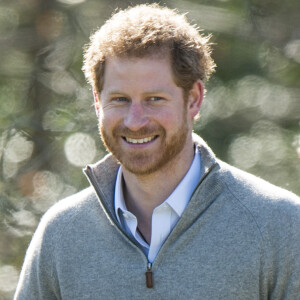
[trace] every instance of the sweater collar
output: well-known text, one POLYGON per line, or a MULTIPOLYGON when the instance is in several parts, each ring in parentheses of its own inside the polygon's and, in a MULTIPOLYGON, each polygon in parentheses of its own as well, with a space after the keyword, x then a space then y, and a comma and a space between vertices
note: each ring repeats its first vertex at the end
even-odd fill
MULTIPOLYGON (((194 157, 191 165, 188 171, 174 190, 164 202, 168 204, 173 211, 177 214, 178 218, 182 215, 189 201, 192 194, 200 179, 201 175, 200 171, 201 161, 199 149, 196 146, 194 157)), ((124 198, 123 193, 122 179, 123 175, 122 166, 120 166, 117 174, 114 200, 115 206, 115 213, 120 224, 120 220, 118 215, 118 211, 119 207, 122 211, 127 211, 127 209, 124 198)))
MULTIPOLYGON (((95 191, 98 196, 101 205, 109 217, 114 223, 118 223, 114 211, 114 195, 116 178, 119 166, 121 166, 111 154, 107 154, 103 159, 96 163, 88 166, 84 169, 84 172, 95 191)), ((201 177, 200 181, 202 181, 203 176, 207 176, 209 172, 216 163, 216 159, 214 154, 204 141, 197 135, 193 133, 193 140, 200 153, 201 159, 201 177)))

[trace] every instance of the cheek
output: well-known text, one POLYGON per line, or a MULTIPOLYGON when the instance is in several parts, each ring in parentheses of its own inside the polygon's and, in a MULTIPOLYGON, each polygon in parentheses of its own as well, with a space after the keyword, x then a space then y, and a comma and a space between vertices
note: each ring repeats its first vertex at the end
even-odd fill
POLYGON ((110 110, 102 110, 100 115, 99 118, 99 123, 106 128, 112 127, 115 124, 119 122, 120 118, 114 111, 110 110))
POLYGON ((164 123, 167 127, 168 124, 176 124, 181 122, 183 113, 182 108, 172 107, 165 107, 163 108, 157 109, 152 115, 153 119, 163 125, 164 123))
POLYGON ((185 114, 184 114, 183 110, 178 109, 176 110, 172 110, 164 113, 160 115, 161 124, 165 126, 170 128, 170 130, 173 128, 178 128, 179 125, 180 127, 185 118, 185 114))

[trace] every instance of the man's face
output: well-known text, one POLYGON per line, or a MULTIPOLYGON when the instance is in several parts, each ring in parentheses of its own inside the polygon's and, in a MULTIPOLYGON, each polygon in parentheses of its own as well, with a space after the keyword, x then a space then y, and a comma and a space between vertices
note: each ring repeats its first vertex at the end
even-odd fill
POLYGON ((183 92, 173 81, 169 60, 165 58, 111 58, 106 61, 104 83, 100 96, 96 98, 96 107, 99 113, 99 129, 106 148, 114 155, 124 168, 135 174, 150 174, 160 169, 181 157, 185 148, 192 146, 191 135, 193 118, 183 98, 183 92))

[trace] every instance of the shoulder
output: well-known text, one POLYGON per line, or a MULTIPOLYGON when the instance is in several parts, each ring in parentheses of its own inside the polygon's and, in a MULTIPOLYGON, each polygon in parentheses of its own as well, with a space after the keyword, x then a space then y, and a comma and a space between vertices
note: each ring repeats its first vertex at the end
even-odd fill
POLYGON ((230 199, 246 213, 250 216, 257 225, 261 233, 265 238, 272 239, 281 237, 282 241, 292 235, 297 235, 300 243, 299 229, 300 227, 300 198, 296 195, 286 190, 272 184, 260 178, 231 166, 223 162, 220 162, 220 171, 222 180, 226 187, 230 199))
POLYGON ((232 194, 234 196, 241 200, 240 201, 246 205, 248 201, 250 201, 249 205, 256 205, 256 199, 261 205, 274 204, 279 205, 296 206, 300 206, 300 200, 298 196, 293 193, 272 184, 256 176, 236 168, 227 164, 223 162, 219 162, 220 166, 221 166, 220 171, 225 184, 232 194))
POLYGON ((44 215, 43 218, 49 221, 59 219, 63 216, 68 217, 66 218, 71 218, 79 213, 82 213, 88 209, 92 206, 96 205, 97 199, 96 195, 93 189, 89 187, 77 193, 67 197, 59 201, 52 206, 48 210, 44 215))
POLYGON ((55 238, 57 240, 60 235, 75 224, 80 224, 86 219, 91 218, 95 211, 99 210, 100 206, 96 195, 93 189, 90 187, 59 201, 49 208, 47 212, 42 217, 35 235, 41 237, 49 239, 55 238))
MULTIPOLYGON (((298 196, 288 191, 263 180, 255 176, 237 169, 224 163, 220 163, 220 171, 222 180, 225 186, 226 199, 232 202, 239 211, 239 217, 247 216, 247 223, 249 227, 256 228, 256 233, 260 234, 261 256, 261 262, 262 278, 264 283, 268 289, 272 288, 274 295, 280 295, 281 299, 285 296, 292 299, 296 299, 300 289, 299 281, 300 263, 299 255, 300 243, 300 200, 298 196)), ((258 247, 258 244, 250 245, 249 243, 248 247, 258 247)))

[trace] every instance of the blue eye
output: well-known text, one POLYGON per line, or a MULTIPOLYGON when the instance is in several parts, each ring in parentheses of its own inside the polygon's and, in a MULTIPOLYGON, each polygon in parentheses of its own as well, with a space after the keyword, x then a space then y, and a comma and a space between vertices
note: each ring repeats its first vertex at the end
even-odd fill
POLYGON ((125 102, 129 100, 125 97, 117 97, 112 99, 115 101, 120 102, 125 102))
POLYGON ((148 99, 151 101, 159 101, 163 99, 163 98, 155 96, 151 97, 148 99))

